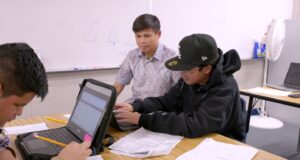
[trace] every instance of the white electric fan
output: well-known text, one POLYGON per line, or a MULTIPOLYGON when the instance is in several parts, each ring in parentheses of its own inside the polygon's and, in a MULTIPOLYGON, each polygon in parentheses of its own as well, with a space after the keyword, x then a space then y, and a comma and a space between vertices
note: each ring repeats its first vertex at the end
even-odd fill
MULTIPOLYGON (((263 80, 264 86, 266 85, 267 75, 268 65, 268 61, 276 61, 279 57, 282 51, 283 46, 284 44, 285 36, 285 32, 286 32, 284 20, 273 20, 270 25, 267 33, 265 38, 266 48, 266 55, 264 67, 264 76, 263 80)), ((283 126, 283 124, 280 120, 267 116, 265 109, 265 102, 263 102, 262 105, 261 110, 261 114, 256 116, 251 116, 250 123, 251 126, 260 128, 271 129, 279 128, 283 126)))

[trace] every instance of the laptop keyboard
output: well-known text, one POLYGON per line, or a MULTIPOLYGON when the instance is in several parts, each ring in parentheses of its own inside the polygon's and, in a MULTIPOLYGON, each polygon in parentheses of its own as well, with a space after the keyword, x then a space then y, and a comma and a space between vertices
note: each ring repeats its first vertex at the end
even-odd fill
MULTIPOLYGON (((68 144, 73 141, 80 143, 80 141, 74 136, 65 128, 59 128, 61 129, 56 129, 44 131, 42 132, 38 132, 38 135, 55 140, 63 143, 68 144)), ((59 146, 54 144, 49 143, 49 144, 52 148, 58 152, 61 151, 62 147, 59 146)))

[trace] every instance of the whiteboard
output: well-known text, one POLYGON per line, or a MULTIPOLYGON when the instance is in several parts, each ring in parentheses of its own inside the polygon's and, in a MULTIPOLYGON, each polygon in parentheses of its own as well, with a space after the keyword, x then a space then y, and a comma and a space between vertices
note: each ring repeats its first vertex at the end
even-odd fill
POLYGON ((146 0, 21 0, 0 0, 0 43, 17 42, 25 42, 31 45, 42 59, 47 71, 82 70, 88 69, 111 68, 118 67, 122 62, 129 50, 136 47, 134 35, 131 28, 135 18, 141 14, 150 12, 158 16, 161 22, 162 35, 160 41, 165 44, 170 48, 177 50, 178 42, 185 36, 194 33, 208 33, 215 37, 218 45, 224 52, 232 48, 238 51, 242 59, 248 59, 252 57, 253 39, 258 39, 262 37, 267 29, 267 25, 274 19, 280 18, 287 19, 292 17, 293 0, 251 0, 247 1, 233 0, 146 0))
POLYGON ((152 13, 156 15, 160 18, 162 25, 162 34, 161 41, 171 48, 173 48, 177 50, 179 41, 185 36, 195 33, 206 33, 211 35, 215 38, 219 48, 220 48, 225 52, 232 48, 237 50, 240 55, 241 59, 248 59, 252 58, 253 42, 255 39, 260 41, 264 34, 267 30, 267 26, 271 23, 272 19, 288 19, 292 18, 293 4, 293 0, 152 0, 152 13))
POLYGON ((149 0, 20 0, 0 0, 0 18, 1 22, 0 29, 0 43, 17 42, 25 42, 32 46, 42 60, 47 71, 58 71, 82 69, 111 68, 119 66, 129 50, 136 47, 134 35, 132 31, 132 24, 135 18, 141 14, 149 12, 149 0))

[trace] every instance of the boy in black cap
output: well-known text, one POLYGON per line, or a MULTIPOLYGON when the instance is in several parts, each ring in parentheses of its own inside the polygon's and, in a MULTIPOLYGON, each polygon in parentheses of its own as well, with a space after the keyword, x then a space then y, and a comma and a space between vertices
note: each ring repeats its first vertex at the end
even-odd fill
POLYGON ((149 97, 141 101, 137 101, 132 104, 122 103, 116 105, 117 118, 119 122, 136 124, 152 131, 166 133, 188 137, 198 137, 210 133, 218 133, 228 137, 243 141, 245 137, 245 116, 241 105, 238 85, 232 74, 240 69, 241 63, 238 53, 234 50, 229 51, 223 55, 221 50, 217 48, 214 38, 205 34, 193 34, 182 39, 179 44, 179 48, 180 56, 168 60, 164 65, 171 70, 182 71, 182 77, 175 86, 170 89, 164 96, 156 97, 149 97))

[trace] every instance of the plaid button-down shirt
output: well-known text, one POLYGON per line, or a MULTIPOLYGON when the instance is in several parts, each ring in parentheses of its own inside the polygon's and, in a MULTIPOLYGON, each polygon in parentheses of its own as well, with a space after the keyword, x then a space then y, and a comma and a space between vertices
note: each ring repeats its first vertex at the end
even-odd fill
POLYGON ((159 45, 153 57, 149 59, 146 58, 139 48, 135 49, 129 52, 122 64, 115 81, 121 84, 126 85, 130 84, 130 83, 133 78, 132 95, 133 96, 126 101, 130 103, 138 99, 143 99, 147 97, 156 97, 162 95, 168 91, 178 80, 181 76, 179 72, 172 71, 166 68, 164 64, 167 60, 175 56, 176 56, 175 52, 164 45, 160 44, 159 45))

